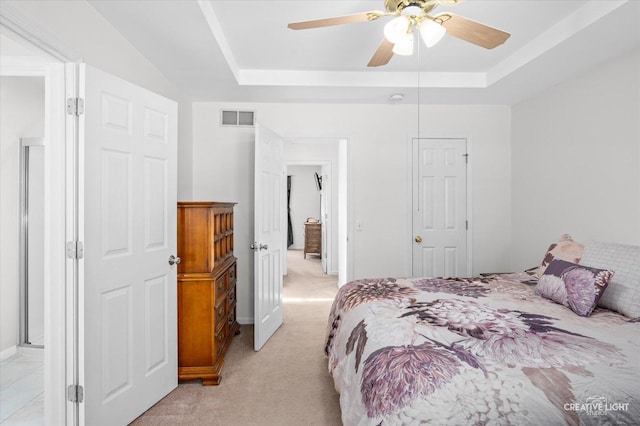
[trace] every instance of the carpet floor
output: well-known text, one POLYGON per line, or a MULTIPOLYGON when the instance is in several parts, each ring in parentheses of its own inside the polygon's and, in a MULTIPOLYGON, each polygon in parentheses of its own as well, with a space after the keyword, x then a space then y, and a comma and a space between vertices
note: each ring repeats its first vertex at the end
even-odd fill
POLYGON ((308 255, 306 261, 301 250, 290 250, 288 254, 288 272, 283 285, 283 309, 284 323, 258 353, 253 351, 253 325, 241 325, 241 334, 235 337, 225 357, 221 383, 217 386, 202 386, 199 380, 180 382, 178 387, 132 423, 135 426, 194 425, 255 426, 298 426, 302 425, 341 426, 339 399, 327 370, 327 359, 323 353, 328 314, 337 289, 337 277, 323 274, 319 257, 308 255))

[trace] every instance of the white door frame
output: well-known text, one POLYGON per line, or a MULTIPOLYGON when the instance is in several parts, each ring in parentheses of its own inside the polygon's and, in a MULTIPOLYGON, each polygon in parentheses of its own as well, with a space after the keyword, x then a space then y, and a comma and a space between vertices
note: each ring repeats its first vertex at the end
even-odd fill
MULTIPOLYGON (((307 143, 326 144, 337 143, 337 160, 335 164, 331 164, 331 162, 312 158, 300 161, 292 160, 285 161, 285 165, 327 165, 333 174, 337 173, 338 177, 337 182, 331 182, 331 189, 333 196, 337 195, 337 217, 333 218, 332 225, 337 232, 337 264, 327 265, 327 271, 338 271, 338 287, 353 279, 353 267, 348 261, 353 258, 352 247, 349 243, 351 228, 353 207, 348 201, 349 185, 348 174, 349 155, 348 146, 348 139, 343 137, 319 137, 297 136, 286 136, 285 141, 285 152, 288 144, 303 144, 307 143)), ((331 198, 328 205, 329 209, 334 204, 331 198)), ((286 238, 282 243, 286 251, 286 238)), ((288 270, 285 263, 284 271, 288 270)))
POLYGON ((71 335, 71 317, 74 313, 66 309, 73 293, 73 268, 69 269, 69 264, 74 262, 67 259, 63 248, 69 239, 68 214, 69 202, 68 195, 73 189, 68 179, 70 171, 66 170, 73 141, 67 131, 65 102, 67 91, 65 64, 77 61, 80 57, 75 52, 60 44, 56 38, 42 30, 38 24, 14 9, 10 4, 4 4, 0 10, 0 33, 24 45, 32 47, 42 54, 39 58, 26 61, 22 58, 18 60, 2 60, 0 68, 1 75, 43 76, 45 80, 45 124, 44 128, 45 156, 45 275, 45 320, 44 381, 44 419, 46 425, 73 425, 77 420, 73 413, 76 404, 67 401, 65 389, 73 369, 73 359, 68 358, 73 345, 71 335))
MULTIPOLYGON (((69 424, 66 412, 66 396, 64 391, 67 379, 66 374, 66 315, 65 311, 66 297, 65 253, 63 249, 66 241, 65 228, 65 164, 66 142, 64 100, 65 96, 64 65, 55 58, 49 58, 43 51, 44 60, 35 62, 16 61, 3 58, 0 73, 4 76, 42 76, 45 81, 44 135, 45 153, 45 209, 44 298, 45 302, 44 377, 44 417, 47 424, 69 424)), ((28 38, 16 37, 20 42, 32 44, 28 38)))
MULTIPOLYGON (((465 139, 467 146, 467 165, 466 184, 467 188, 466 201, 466 214, 468 222, 468 230, 466 234, 467 239, 466 243, 467 245, 466 276, 473 276, 472 247, 473 222, 472 209, 472 168, 473 160, 472 149, 473 145, 471 136, 445 135, 428 134, 430 135, 409 136, 407 140, 407 172, 408 194, 412 194, 415 183, 413 179, 414 173, 413 167, 414 161, 414 156, 413 141, 417 139, 465 139)), ((406 276, 412 276, 413 266, 413 225, 414 197, 411 195, 411 208, 407 210, 407 266, 406 276)))
MULTIPOLYGON (((333 241, 333 227, 336 226, 337 220, 333 218, 332 212, 333 202, 332 204, 333 190, 332 179, 329 179, 329 184, 326 188, 323 181, 323 192, 327 209, 327 214, 329 217, 329 226, 324 226, 324 218, 321 218, 322 225, 322 231, 326 236, 326 246, 321 249, 326 252, 325 260, 328 275, 335 267, 332 260, 333 251, 332 247, 333 241)), ((285 171, 290 166, 314 166, 321 167, 322 175, 327 175, 331 176, 332 171, 331 162, 318 160, 298 161, 293 160, 291 161, 285 161, 285 171)), ((284 272, 286 276, 288 269, 285 255, 284 266, 284 272)), ((284 235, 284 254, 287 249, 286 235, 284 235)), ((285 150, 287 145, 285 140, 285 150)), ((284 218, 286 224, 286 214, 284 218)), ((288 229, 286 227, 282 229, 288 229)), ((286 195, 286 186, 285 193, 286 195)))

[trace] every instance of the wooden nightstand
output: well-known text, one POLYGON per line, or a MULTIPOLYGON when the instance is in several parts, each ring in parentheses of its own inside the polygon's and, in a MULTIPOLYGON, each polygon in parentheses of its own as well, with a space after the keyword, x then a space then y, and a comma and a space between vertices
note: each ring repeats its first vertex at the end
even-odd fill
POLYGON ((305 260, 307 254, 316 254, 321 255, 321 223, 317 223, 305 222, 305 228, 304 236, 305 234, 304 255, 305 260))

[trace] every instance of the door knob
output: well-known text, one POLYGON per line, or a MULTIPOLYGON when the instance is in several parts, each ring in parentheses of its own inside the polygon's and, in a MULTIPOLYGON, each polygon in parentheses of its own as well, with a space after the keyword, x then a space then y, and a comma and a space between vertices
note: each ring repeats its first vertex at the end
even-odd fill
POLYGON ((420 236, 416 236, 415 238, 415 242, 419 243, 422 242, 422 237, 420 236))
POLYGON ((268 249, 268 244, 264 244, 256 242, 253 242, 250 246, 251 249, 255 251, 268 249))
POLYGON ((175 255, 170 255, 170 256, 168 260, 169 265, 173 266, 174 264, 178 264, 181 262, 181 258, 179 257, 173 256, 175 255))

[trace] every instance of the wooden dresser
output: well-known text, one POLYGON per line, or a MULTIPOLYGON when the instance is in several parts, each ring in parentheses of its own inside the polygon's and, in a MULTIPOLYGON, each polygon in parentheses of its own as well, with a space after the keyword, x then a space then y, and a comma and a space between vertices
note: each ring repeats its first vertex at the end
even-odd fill
POLYGON ((321 223, 305 222, 304 231, 304 258, 306 259, 306 254, 316 254, 321 255, 321 223))
POLYGON ((233 254, 234 238, 233 203, 203 202, 178 202, 178 220, 177 253, 181 261, 178 266, 178 379, 202 379, 202 385, 218 385, 221 379, 220 375, 224 362, 223 358, 231 342, 232 337, 240 332, 236 317, 236 259, 233 254))

